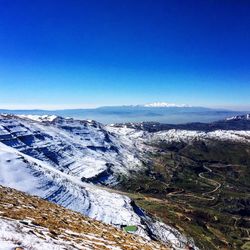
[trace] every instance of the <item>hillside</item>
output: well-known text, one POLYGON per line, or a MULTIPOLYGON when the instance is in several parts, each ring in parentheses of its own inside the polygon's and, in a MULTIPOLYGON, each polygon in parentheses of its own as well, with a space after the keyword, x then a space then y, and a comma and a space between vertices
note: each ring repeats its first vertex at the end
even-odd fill
POLYGON ((171 227, 143 211, 127 196, 110 192, 100 185, 101 183, 113 186, 125 176, 130 176, 131 170, 136 171, 145 167, 136 164, 140 161, 141 151, 134 147, 134 142, 130 140, 122 140, 115 134, 109 132, 103 125, 93 121, 81 121, 56 117, 21 117, 5 115, 0 118, 0 184, 20 190, 43 198, 93 218, 120 228, 124 226, 136 226, 137 230, 134 233, 148 239, 156 239, 170 245, 175 249, 185 249, 188 244, 194 246, 193 240, 179 232, 176 228, 171 227), (91 178, 83 177, 83 173, 91 173, 91 178), (116 180, 115 182, 109 180, 116 180))
POLYGON ((140 237, 128 234, 111 226, 86 217, 80 214, 64 208, 53 203, 48 202, 37 197, 28 195, 10 188, 0 186, 0 249, 8 250, 17 247, 24 250, 57 249, 66 249, 68 250, 79 249, 128 250, 134 250, 139 249, 152 250, 156 249, 167 250, 170 249, 156 242, 146 240, 140 237))

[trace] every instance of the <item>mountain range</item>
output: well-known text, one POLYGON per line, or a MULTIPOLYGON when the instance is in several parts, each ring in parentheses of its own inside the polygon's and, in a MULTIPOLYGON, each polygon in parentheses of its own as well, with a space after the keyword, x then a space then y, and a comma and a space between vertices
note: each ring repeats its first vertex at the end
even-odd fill
POLYGON ((103 107, 88 109, 75 109, 53 110, 8 110, 0 109, 0 113, 18 114, 47 115, 55 115, 65 117, 69 117, 77 119, 90 119, 98 121, 105 124, 131 122, 147 122, 151 121, 165 123, 171 123, 178 124, 190 122, 210 122, 238 115, 243 115, 248 112, 242 112, 223 109, 214 109, 203 107, 199 107, 183 104, 182 105, 162 102, 157 102, 155 103, 150 103, 142 105, 107 106, 103 107))

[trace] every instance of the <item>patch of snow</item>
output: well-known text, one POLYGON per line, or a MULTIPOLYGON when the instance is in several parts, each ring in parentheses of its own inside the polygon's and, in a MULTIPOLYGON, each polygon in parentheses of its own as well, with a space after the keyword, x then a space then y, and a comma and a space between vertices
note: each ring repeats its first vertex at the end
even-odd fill
POLYGON ((60 234, 55 237, 51 237, 48 229, 38 226, 32 225, 32 226, 21 223, 22 221, 15 220, 3 218, 0 218, 0 250, 12 250, 17 247, 21 247, 25 249, 31 249, 38 250, 42 249, 57 250, 62 250, 66 249, 70 250, 79 249, 89 250, 93 249, 93 246, 98 247, 105 246, 105 249, 116 250, 120 250, 121 248, 113 245, 117 242, 110 241, 102 238, 97 235, 80 234, 76 237, 74 237, 74 232, 66 231, 60 235, 60 234))
POLYGON ((234 116, 227 118, 226 117, 226 121, 237 120, 250 120, 250 114, 245 114, 247 115, 240 115, 234 116))
POLYGON ((153 133, 149 140, 153 140, 152 141, 156 140, 169 141, 169 142, 174 141, 180 141, 187 142, 197 140, 205 140, 212 139, 222 141, 234 141, 241 142, 250 143, 250 131, 246 131, 224 130, 218 130, 210 132, 182 130, 171 129, 171 130, 166 131, 162 131, 155 133, 153 133))
POLYGON ((18 117, 26 119, 30 119, 31 120, 40 122, 47 121, 51 122, 55 120, 58 117, 55 115, 17 115, 18 117))

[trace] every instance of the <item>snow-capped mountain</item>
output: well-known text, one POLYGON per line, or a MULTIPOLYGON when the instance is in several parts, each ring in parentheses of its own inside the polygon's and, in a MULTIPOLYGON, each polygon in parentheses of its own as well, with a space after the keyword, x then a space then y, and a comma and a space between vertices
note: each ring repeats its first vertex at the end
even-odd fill
MULTIPOLYGON (((122 140, 127 140, 136 141, 137 148, 146 151, 148 147, 144 146, 156 141, 181 142, 179 141, 187 142, 207 140, 226 141, 239 142, 250 143, 250 130, 225 130, 219 129, 212 131, 189 130, 183 129, 166 129, 161 131, 153 132, 148 132, 148 128, 144 129, 144 124, 137 124, 134 127, 133 124, 123 125, 113 125, 107 126, 108 131, 112 132, 112 133, 117 135, 122 140)), ((150 126, 156 126, 153 122, 150 126)))
POLYGON ((134 225, 138 226, 137 234, 147 239, 154 238, 162 241, 170 245, 175 249, 184 249, 188 245, 192 245, 196 249, 192 240, 184 236, 174 228, 153 219, 134 204, 127 196, 115 193, 104 187, 94 185, 86 182, 99 183, 114 185, 119 181, 119 176, 129 174, 131 170, 136 171, 143 167, 140 158, 142 141, 138 138, 144 138, 142 131, 134 131, 133 135, 127 137, 113 132, 101 124, 93 121, 82 121, 57 117, 32 117, 8 115, 1 115, 0 120, 0 184, 14 188, 38 196, 96 219, 119 227, 125 225, 134 225))
MULTIPOLYGON (((165 107, 166 108, 171 107, 182 108, 189 107, 193 107, 187 104, 179 104, 164 102, 152 102, 154 103, 149 103, 133 105, 126 105, 118 106, 114 106, 114 108, 138 108, 142 107, 153 108, 161 108, 165 107)), ((101 109, 106 108, 112 108, 112 106, 106 106, 102 107, 98 107, 101 109)))
POLYGON ((186 104, 178 104, 163 102, 153 102, 155 103, 150 103, 142 105, 145 107, 153 107, 157 108, 162 107, 168 108, 169 107, 192 107, 186 104))
POLYGON ((66 119, 54 116, 16 116, 2 115, 0 118, 0 141, 7 145, 12 147, 23 153, 50 164, 59 170, 67 174, 74 176, 80 180, 82 179, 111 184, 116 182, 119 174, 128 174, 128 172, 141 166, 140 158, 138 154, 138 150, 134 149, 133 144, 125 144, 115 136, 108 132, 103 125, 94 121, 83 121, 71 119, 66 119))
POLYGON ((26 119, 24 118, 27 118, 31 120, 43 122, 49 121, 51 122, 57 118, 57 116, 55 115, 19 115, 18 117, 26 119))

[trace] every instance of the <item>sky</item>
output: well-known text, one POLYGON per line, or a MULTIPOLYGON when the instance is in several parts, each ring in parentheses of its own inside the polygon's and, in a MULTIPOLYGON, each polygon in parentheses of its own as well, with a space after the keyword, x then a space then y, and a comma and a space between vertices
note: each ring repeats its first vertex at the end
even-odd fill
POLYGON ((0 0, 0 108, 45 108, 49 109, 94 107, 98 106, 140 104, 154 102, 165 102, 214 107, 229 107, 233 109, 250 109, 250 1, 244 0, 122 0, 0 0))

